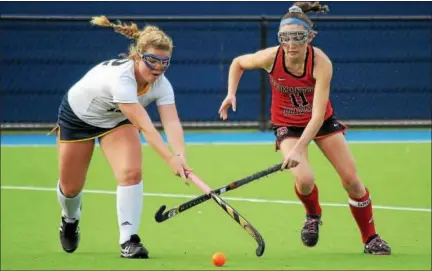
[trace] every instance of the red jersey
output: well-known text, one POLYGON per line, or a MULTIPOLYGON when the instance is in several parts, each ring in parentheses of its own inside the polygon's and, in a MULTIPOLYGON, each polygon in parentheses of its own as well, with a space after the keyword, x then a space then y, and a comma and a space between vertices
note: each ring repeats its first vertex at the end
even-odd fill
MULTIPOLYGON (((292 126, 305 127, 311 119, 312 113, 313 100, 315 85, 315 80, 313 76, 314 62, 314 50, 312 46, 308 44, 303 74, 301 76, 297 76, 289 72, 285 65, 285 54, 282 46, 279 47, 272 70, 269 74, 269 78, 272 89, 271 116, 271 121, 274 126, 292 126)), ((333 115, 333 109, 330 100, 328 101, 324 120, 333 115)))

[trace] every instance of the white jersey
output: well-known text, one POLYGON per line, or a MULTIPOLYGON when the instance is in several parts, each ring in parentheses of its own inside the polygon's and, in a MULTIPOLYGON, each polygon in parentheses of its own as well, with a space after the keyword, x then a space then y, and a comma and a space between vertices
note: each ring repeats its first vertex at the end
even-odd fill
POLYGON ((162 74, 156 82, 147 86, 145 90, 137 91, 137 84, 134 72, 134 61, 127 59, 122 59, 118 60, 114 59, 101 63, 90 70, 68 91, 68 102, 74 113, 83 121, 91 125, 102 128, 112 128, 122 121, 126 120, 126 116, 118 109, 117 103, 139 103, 144 107, 155 101, 157 105, 173 104, 175 102, 173 89, 167 78, 162 74))

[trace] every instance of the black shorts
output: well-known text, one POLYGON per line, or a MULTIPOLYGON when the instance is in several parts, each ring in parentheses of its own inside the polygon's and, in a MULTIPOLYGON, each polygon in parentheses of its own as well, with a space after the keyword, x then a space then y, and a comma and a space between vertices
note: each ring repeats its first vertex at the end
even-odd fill
POLYGON ((112 128, 102 128, 91 125, 86 123, 76 116, 70 106, 66 94, 61 103, 59 108, 57 125, 50 133, 56 131, 59 138, 60 142, 75 142, 80 141, 93 140, 100 137, 105 135, 119 127, 125 125, 132 125, 132 123, 127 119, 121 122, 112 128))
MULTIPOLYGON (((342 132, 343 134, 349 128, 342 123, 336 120, 334 116, 331 116, 324 121, 315 138, 316 139, 324 138, 333 134, 342 132)), ((287 138, 300 138, 304 131, 306 127, 286 126, 273 126, 272 128, 276 137, 276 149, 279 149, 279 146, 282 141, 287 138)))

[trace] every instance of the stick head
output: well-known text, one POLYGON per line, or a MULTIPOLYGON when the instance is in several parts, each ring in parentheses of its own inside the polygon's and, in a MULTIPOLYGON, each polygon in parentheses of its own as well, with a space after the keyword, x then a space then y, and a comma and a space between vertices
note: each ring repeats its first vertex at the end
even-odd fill
POLYGON ((166 205, 162 205, 155 214, 155 218, 156 222, 158 222, 159 223, 164 221, 165 220, 164 217, 163 212, 165 211, 166 207, 166 205))
POLYGON ((265 250, 265 243, 263 242, 261 243, 260 243, 256 250, 256 255, 259 257, 261 257, 263 254, 265 250))

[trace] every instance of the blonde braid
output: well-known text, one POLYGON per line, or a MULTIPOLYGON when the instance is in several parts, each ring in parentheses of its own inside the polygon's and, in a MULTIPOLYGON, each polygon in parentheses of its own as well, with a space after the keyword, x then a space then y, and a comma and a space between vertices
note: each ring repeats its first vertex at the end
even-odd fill
POLYGON ((106 16, 95 16, 97 17, 92 17, 91 24, 100 26, 105 27, 111 27, 117 32, 131 39, 133 39, 138 40, 140 36, 140 32, 136 24, 134 23, 129 24, 131 25, 122 24, 119 20, 118 24, 111 23, 106 16))
POLYGON ((135 39, 135 42, 129 46, 129 58, 134 59, 149 48, 151 47, 156 49, 165 50, 171 53, 173 49, 173 43, 171 38, 164 32, 158 27, 153 25, 147 25, 140 31, 135 23, 131 23, 130 25, 122 24, 120 21, 116 24, 110 22, 107 17, 102 15, 100 16, 92 17, 90 24, 105 27, 111 27, 117 32, 131 39, 135 39))

